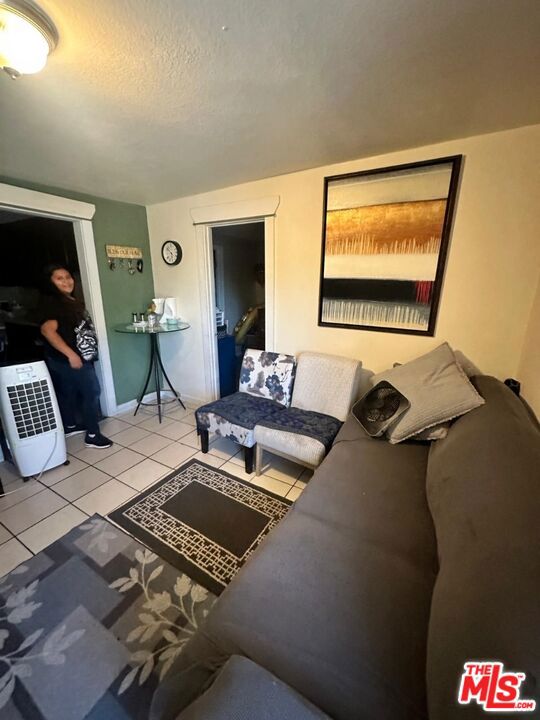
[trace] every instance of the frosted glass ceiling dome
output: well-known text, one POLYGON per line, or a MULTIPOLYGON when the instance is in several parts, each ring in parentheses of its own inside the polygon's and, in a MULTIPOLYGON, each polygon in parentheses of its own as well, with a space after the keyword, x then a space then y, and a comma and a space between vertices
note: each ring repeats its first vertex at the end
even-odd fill
POLYGON ((0 0, 0 66, 14 79, 24 74, 35 74, 45 67, 49 53, 55 48, 58 41, 58 33, 50 18, 34 3, 29 0, 0 0))

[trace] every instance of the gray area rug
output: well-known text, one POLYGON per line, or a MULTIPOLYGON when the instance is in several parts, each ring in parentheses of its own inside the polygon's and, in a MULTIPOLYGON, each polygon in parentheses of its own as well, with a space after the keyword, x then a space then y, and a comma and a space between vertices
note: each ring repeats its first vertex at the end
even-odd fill
POLYGON ((196 460, 191 460, 110 514, 112 520, 178 569, 215 594, 219 595, 257 547, 288 512, 292 502, 245 482, 223 471, 196 460))
POLYGON ((152 695, 216 599, 212 594, 107 521, 95 516, 0 580, 0 717, 4 720, 107 720, 147 719, 152 695))

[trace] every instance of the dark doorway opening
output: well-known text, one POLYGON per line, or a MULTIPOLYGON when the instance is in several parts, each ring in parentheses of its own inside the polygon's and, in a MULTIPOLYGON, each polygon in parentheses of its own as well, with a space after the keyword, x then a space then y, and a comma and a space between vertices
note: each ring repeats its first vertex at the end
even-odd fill
MULTIPOLYGON (((43 270, 48 264, 57 263, 66 267, 75 279, 75 296, 84 301, 73 223, 67 220, 29 215, 23 212, 0 210, 0 366, 24 364, 44 360, 44 341, 41 334, 42 310, 45 300, 43 293, 43 270)), ((3 437, 2 425, 0 421, 0 461, 3 457, 9 460, 10 454, 3 437)), ((82 422, 82 417, 76 417, 77 423, 82 422)))
POLYGON ((76 291, 82 299, 79 267, 73 225, 70 221, 38 217, 10 211, 0 211, 0 251, 2 259, 0 263, 0 365, 30 362, 43 359, 43 346, 39 323, 43 300, 42 289, 42 270, 48 263, 64 263, 76 279, 76 291))
POLYGON ((218 342, 218 359, 221 397, 237 391, 241 361, 246 348, 265 349, 265 228, 264 221, 255 222, 213 227, 212 234, 216 307, 216 319, 218 342))

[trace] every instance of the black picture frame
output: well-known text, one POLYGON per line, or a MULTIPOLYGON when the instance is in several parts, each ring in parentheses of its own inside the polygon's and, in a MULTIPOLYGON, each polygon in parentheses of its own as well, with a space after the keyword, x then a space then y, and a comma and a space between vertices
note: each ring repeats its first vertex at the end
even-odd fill
POLYGON ((429 336, 434 336, 460 179, 463 155, 455 155, 422 161, 324 177, 323 213, 318 318, 318 326, 429 336), (355 202, 355 194, 369 196, 371 191, 372 197, 403 196, 411 199, 350 205, 355 202), (446 184, 446 172, 448 176, 448 191, 444 197, 431 197, 446 184), (421 239, 406 237, 406 232, 417 229, 421 239), (400 273, 406 274, 412 263, 413 278, 401 277, 400 273), (343 206, 336 209, 340 192, 343 206), (427 237, 431 228, 436 235, 427 237), (344 273, 350 273, 352 277, 340 277, 344 273), (389 278, 380 277, 388 270, 389 278), (367 231, 371 227, 374 233, 370 235, 367 231), (387 186, 383 185, 386 173, 387 186), (440 238, 436 234, 440 226, 440 238), (395 219, 383 221, 390 216, 395 219), (400 271, 400 257, 403 267, 400 271))

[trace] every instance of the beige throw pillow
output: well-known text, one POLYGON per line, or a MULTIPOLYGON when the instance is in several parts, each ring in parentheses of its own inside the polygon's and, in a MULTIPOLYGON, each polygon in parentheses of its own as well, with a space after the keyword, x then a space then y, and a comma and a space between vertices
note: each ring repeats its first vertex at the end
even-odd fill
POLYGON ((454 354, 447 342, 432 351, 410 362, 378 374, 372 378, 373 384, 386 380, 408 399, 411 405, 410 409, 399 418, 387 431, 387 437, 392 444, 401 442, 435 425, 448 421, 484 404, 483 398, 479 395, 455 360, 454 354))

